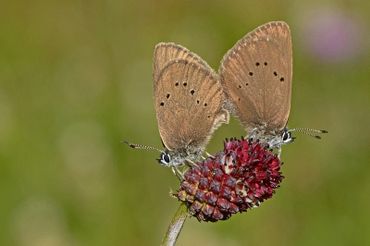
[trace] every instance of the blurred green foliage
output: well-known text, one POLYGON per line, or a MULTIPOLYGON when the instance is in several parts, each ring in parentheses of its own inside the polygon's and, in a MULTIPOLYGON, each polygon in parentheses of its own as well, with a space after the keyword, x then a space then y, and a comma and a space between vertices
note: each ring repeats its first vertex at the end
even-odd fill
MULTIPOLYGON (((307 3, 296 1, 241 1, 151 1, 147 0, 103 1, 25 1, 17 0, 2 2, 0 12, 0 245, 158 245, 179 202, 169 197, 169 190, 177 188, 178 182, 169 169, 156 164, 157 153, 131 150, 119 142, 123 139, 154 146, 161 146, 153 107, 151 74, 153 46, 160 41, 172 41, 182 44, 198 54, 216 69, 224 53, 242 36, 259 25, 272 20, 285 20, 291 26, 294 46, 294 71, 292 109, 289 126, 324 128, 330 131, 321 142, 299 134, 295 143, 283 149, 283 172, 286 177, 276 195, 259 208, 219 223, 199 223, 193 218, 187 222, 179 240, 180 245, 370 245, 370 239, 370 130, 369 13, 369 3, 365 1, 311 1, 307 3), (305 14, 321 7, 332 9, 353 16, 362 28, 357 34, 362 41, 356 44, 359 52, 352 56, 339 61, 321 60, 305 45, 305 14)), ((246 134, 234 119, 230 124, 219 128, 207 149, 212 153, 222 149, 224 137, 240 136, 246 134)))

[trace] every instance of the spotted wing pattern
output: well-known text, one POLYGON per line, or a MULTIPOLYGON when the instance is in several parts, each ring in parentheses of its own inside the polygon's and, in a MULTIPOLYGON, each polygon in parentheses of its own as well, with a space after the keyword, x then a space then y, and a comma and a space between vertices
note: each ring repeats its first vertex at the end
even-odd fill
POLYGON ((223 123, 228 122, 228 114, 223 108, 224 96, 221 85, 216 75, 212 71, 202 64, 183 59, 176 59, 169 62, 161 70, 156 83, 154 83, 154 93, 156 114, 160 133, 163 142, 167 149, 172 150, 196 148, 202 149, 207 143, 214 130, 223 123))
POLYGON ((289 116, 291 99, 292 67, 292 45, 289 27, 286 22, 271 22, 261 26, 249 33, 236 43, 233 48, 228 51, 222 60, 219 73, 221 83, 228 99, 234 107, 235 112, 244 127, 248 130, 261 126, 268 130, 281 130, 286 126, 289 116))

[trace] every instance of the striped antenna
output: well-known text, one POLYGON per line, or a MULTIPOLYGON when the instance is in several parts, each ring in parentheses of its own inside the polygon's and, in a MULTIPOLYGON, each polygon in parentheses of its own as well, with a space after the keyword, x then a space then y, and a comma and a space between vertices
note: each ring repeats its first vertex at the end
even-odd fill
POLYGON ((321 139, 321 136, 319 134, 329 133, 328 132, 327 130, 323 130, 307 128, 295 128, 293 129, 287 130, 290 132, 294 132, 294 131, 303 133, 304 134, 308 135, 317 139, 321 139))
POLYGON ((154 147, 144 145, 140 144, 137 144, 131 143, 125 140, 121 141, 121 142, 126 144, 130 147, 134 149, 152 150, 154 150, 162 153, 163 151, 158 149, 154 147))

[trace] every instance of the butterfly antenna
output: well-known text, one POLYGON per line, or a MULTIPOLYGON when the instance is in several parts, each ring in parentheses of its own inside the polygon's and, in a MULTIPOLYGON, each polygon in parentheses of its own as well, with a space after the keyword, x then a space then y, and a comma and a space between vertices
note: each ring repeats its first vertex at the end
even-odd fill
POLYGON ((127 144, 130 147, 134 149, 139 149, 150 150, 154 150, 159 152, 163 152, 163 151, 158 149, 154 147, 144 145, 140 144, 137 144, 131 143, 127 141, 124 140, 120 142, 127 144))
POLYGON ((307 128, 293 128, 295 129, 290 129, 289 132, 294 132, 292 131, 300 132, 309 136, 313 137, 317 139, 321 139, 320 133, 321 134, 328 133, 328 131, 327 130, 323 130, 307 128))

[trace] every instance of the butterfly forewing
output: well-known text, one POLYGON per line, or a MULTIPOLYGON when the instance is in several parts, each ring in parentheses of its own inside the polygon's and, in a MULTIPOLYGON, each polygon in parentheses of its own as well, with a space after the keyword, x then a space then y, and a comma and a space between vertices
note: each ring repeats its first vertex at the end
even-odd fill
POLYGON ((180 45, 170 42, 163 42, 156 45, 154 51, 153 73, 154 81, 156 82, 161 71, 165 67, 167 63, 172 61, 176 59, 183 59, 192 62, 200 64, 208 69, 211 69, 207 63, 201 58, 197 55, 186 48, 180 45))
POLYGON ((172 150, 191 147, 198 148, 203 148, 208 141, 211 134, 221 123, 228 121, 228 113, 222 109, 224 100, 222 88, 215 74, 209 69, 200 64, 191 62, 183 59, 177 59, 170 62, 162 69, 154 86, 155 107, 159 130, 162 140, 167 149, 172 150))
POLYGON ((228 98, 234 106, 237 115, 243 124, 248 130, 258 126, 262 126, 269 130, 280 130, 284 128, 288 120, 290 110, 292 71, 292 46, 290 32, 288 25, 284 22, 271 22, 259 27, 245 36, 239 41, 234 46, 224 57, 220 69, 221 83, 228 98))

